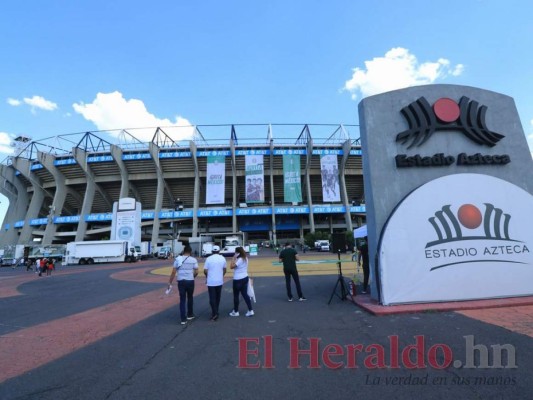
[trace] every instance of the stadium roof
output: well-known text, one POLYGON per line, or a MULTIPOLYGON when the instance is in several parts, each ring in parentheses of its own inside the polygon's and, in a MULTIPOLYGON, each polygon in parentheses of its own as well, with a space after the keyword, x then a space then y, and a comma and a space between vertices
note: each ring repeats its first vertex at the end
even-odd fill
POLYGON ((305 146, 311 139, 315 145, 339 145, 350 139, 354 145, 360 145, 359 125, 329 124, 227 124, 225 125, 203 125, 130 128, 81 132, 58 135, 36 140, 23 136, 18 136, 12 144, 15 149, 15 153, 4 160, 3 164, 10 164, 11 157, 20 157, 32 160, 36 160, 38 151, 53 154, 58 157, 72 155, 72 148, 80 148, 89 153, 102 152, 109 152, 112 145, 117 145, 126 150, 145 149, 151 142, 161 148, 189 148, 191 140, 198 147, 217 147, 227 146, 231 140, 238 147, 247 146, 267 145, 272 141, 277 144, 284 145, 296 145, 305 146))

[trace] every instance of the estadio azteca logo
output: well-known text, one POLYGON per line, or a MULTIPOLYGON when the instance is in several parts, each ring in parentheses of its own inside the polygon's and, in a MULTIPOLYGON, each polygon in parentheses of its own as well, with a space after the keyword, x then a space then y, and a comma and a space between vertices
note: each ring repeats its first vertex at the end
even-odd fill
POLYGON ((382 231, 377 251, 381 288, 380 294, 383 304, 397 304, 413 302, 446 301, 533 295, 533 195, 518 186, 499 178, 484 174, 462 173, 439 177, 419 187, 404 198, 393 211, 382 231))
POLYGON ((458 103, 448 98, 440 98, 431 106, 425 98, 421 97, 402 109, 401 112, 410 127, 397 135, 396 141, 404 144, 408 144, 407 148, 423 145, 436 131, 444 131, 457 130, 461 132, 469 139, 477 144, 492 147, 505 136, 492 131, 487 127, 485 119, 487 107, 475 101, 463 96, 458 103))
POLYGON ((451 205, 444 205, 441 210, 435 212, 435 216, 427 219, 436 232, 437 240, 426 243, 426 257, 449 259, 455 261, 436 266, 432 266, 431 270, 463 263, 465 258, 482 256, 487 261, 502 263, 524 263, 505 256, 531 252, 523 241, 515 240, 510 237, 509 230, 511 219, 511 215, 489 203, 485 203, 481 206, 470 204, 464 204, 457 208, 457 213, 452 212, 451 205), (469 245, 469 241, 478 241, 483 240, 482 246, 476 245, 469 245), (438 245, 454 243, 453 247, 442 248, 438 245))

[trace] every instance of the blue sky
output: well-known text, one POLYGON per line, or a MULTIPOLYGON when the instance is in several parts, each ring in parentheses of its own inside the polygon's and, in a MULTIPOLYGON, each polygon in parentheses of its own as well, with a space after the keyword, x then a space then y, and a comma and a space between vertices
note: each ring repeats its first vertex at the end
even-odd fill
MULTIPOLYGON (((10 154, 9 144, 14 136, 25 135, 35 139, 82 131, 169 125, 252 123, 309 123, 358 124, 357 104, 365 96, 417 84, 444 83, 474 86, 509 95, 515 99, 529 145, 533 150, 533 54, 531 50, 533 3, 525 0, 453 0, 444 2, 379 0, 325 1, 180 1, 176 0, 60 1, 22 0, 3 4, 0 18, 0 161, 10 154)), ((5 213, 6 201, 1 199, 0 220, 5 213)))

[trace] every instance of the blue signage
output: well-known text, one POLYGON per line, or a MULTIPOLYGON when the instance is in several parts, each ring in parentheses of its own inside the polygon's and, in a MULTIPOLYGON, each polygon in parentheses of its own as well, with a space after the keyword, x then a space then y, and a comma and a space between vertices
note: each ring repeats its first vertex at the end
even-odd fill
POLYGON ((360 205, 362 206, 351 206, 350 209, 350 213, 366 213, 366 206, 364 205, 360 205))
POLYGON ((362 150, 360 149, 353 149, 351 150, 350 150, 349 154, 352 155, 356 155, 361 156, 362 154, 362 150))
POLYGON ((281 214, 309 214, 309 207, 307 206, 292 206, 288 207, 275 207, 275 213, 276 215, 281 214))
POLYGON ((236 209, 236 215, 238 216, 255 215, 253 216, 260 215, 271 215, 272 213, 272 209, 268 207, 269 208, 240 208, 236 209))
POLYGON ((73 158, 67 158, 63 159, 57 159, 54 161, 54 165, 57 166, 66 165, 70 165, 77 164, 76 160, 73 158))
POLYGON ((229 156, 231 155, 231 151, 229 150, 215 150, 213 151, 198 151, 197 153, 197 157, 220 156, 229 156))
POLYGON ((125 160, 141 160, 150 159, 152 158, 150 154, 151 153, 126 153, 122 155, 122 159, 125 160))
POLYGON ((80 220, 80 216, 78 215, 74 216, 59 216, 54 218, 54 222, 55 224, 66 223, 78 223, 80 220))
POLYGON ((314 206, 313 209, 313 213, 344 213, 347 209, 343 206, 314 206))
POLYGON ((31 226, 40 225, 45 225, 48 223, 48 219, 46 218, 39 218, 35 219, 31 219, 29 222, 29 223, 31 226))
POLYGON ((236 150, 235 152, 236 156, 249 155, 270 155, 270 150, 268 149, 254 149, 250 150, 236 150))
POLYGON ((37 164, 33 164, 31 165, 30 170, 38 170, 44 168, 42 164, 38 163, 37 164))
POLYGON ((159 153, 159 157, 160 159, 177 158, 190 158, 193 154, 189 151, 174 151, 172 152, 161 152, 159 153))
POLYGON ((223 217, 232 216, 234 212, 230 209, 207 209, 205 210, 199 210, 197 214, 197 216, 201 218, 208 217, 223 217))
POLYGON ((341 149, 314 149, 312 152, 312 154, 317 155, 343 155, 343 150, 341 149))
POLYGON ((164 219, 186 218, 192 218, 193 216, 193 211, 191 210, 185 210, 181 211, 161 211, 159 214, 159 218, 164 219))
POLYGON ((17 228, 23 227, 25 222, 23 221, 18 221, 14 223, 14 227, 17 228))
POLYGON ((141 214, 141 219, 151 219, 153 220, 155 216, 155 212, 153 211, 143 211, 141 214))
POLYGON ((101 155, 99 156, 91 156, 87 157, 87 162, 90 163, 109 162, 113 161, 113 159, 112 155, 101 155))
POLYGON ((273 154, 276 155, 305 155, 307 154, 307 150, 305 149, 274 149, 273 154))
POLYGON ((85 221, 88 222, 108 221, 112 221, 112 213, 101 213, 97 214, 90 214, 85 216, 85 221))

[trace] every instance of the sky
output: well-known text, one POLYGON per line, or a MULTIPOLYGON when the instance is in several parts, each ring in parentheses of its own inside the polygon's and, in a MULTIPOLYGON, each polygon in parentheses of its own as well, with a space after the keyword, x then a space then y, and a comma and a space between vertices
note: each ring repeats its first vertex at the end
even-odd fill
MULTIPOLYGON (((0 161, 13 154, 12 140, 21 134, 34 140, 77 132, 142 127, 224 124, 358 124, 357 105, 366 96, 411 86, 435 83, 473 86, 501 93, 514 98, 529 146, 533 153, 533 22, 533 3, 527 0, 452 0, 444 1, 348 0, 193 1, 173 0, 89 0, 22 0, 4 2, 0 16, 0 161)), ((7 209, 7 199, 0 195, 0 223, 7 209)), ((141 140, 151 141, 152 131, 141 140)), ((190 130, 184 129, 177 134, 187 135, 190 130)))

